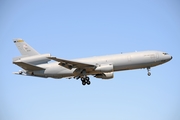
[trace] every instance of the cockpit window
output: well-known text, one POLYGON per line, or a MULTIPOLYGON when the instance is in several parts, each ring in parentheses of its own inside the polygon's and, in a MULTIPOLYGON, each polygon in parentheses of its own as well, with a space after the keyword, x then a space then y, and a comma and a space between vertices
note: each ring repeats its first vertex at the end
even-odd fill
POLYGON ((168 55, 168 53, 163 53, 164 55, 168 55))

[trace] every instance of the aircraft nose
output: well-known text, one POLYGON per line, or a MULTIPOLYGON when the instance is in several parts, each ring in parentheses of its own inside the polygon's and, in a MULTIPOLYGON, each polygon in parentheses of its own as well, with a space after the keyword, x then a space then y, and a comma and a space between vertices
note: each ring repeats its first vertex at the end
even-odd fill
POLYGON ((170 61, 173 57, 171 55, 170 61))

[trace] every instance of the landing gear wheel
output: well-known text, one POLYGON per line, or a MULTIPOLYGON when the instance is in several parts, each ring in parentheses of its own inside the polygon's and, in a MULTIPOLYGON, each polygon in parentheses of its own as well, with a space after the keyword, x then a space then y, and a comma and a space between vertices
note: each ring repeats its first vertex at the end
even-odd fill
POLYGON ((88 81, 89 81, 89 77, 84 78, 88 81))
POLYGON ((86 82, 84 81, 82 81, 82 85, 86 85, 86 82))
POLYGON ((151 76, 151 73, 149 71, 147 75, 150 76, 151 76))
POLYGON ((85 77, 84 80, 86 83, 89 81, 89 77, 85 77))
POLYGON ((86 81, 85 78, 82 77, 81 79, 82 83, 82 85, 86 85, 86 81))
POLYGON ((89 81, 87 81, 87 85, 90 85, 92 83, 89 81))
POLYGON ((87 77, 85 79, 87 85, 90 85, 91 84, 90 79, 91 78, 87 77))
POLYGON ((150 76, 151 75, 150 68, 151 67, 147 67, 148 74, 146 75, 150 76))
POLYGON ((85 77, 84 79, 82 76, 81 81, 85 81, 85 77))
POLYGON ((87 77, 81 77, 82 85, 87 85, 85 84, 90 85, 91 84, 90 79, 90 78, 86 76, 87 77))

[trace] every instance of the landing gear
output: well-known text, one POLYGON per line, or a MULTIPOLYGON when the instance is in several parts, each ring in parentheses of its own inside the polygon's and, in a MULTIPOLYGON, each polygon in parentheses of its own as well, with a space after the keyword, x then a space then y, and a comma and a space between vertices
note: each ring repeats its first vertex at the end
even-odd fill
POLYGON ((82 84, 83 85, 87 85, 85 84, 90 85, 91 84, 90 79, 87 75, 86 70, 84 69, 80 71, 82 72, 78 75, 81 75, 77 77, 77 79, 81 78, 82 84))
POLYGON ((24 73, 21 71, 19 71, 19 74, 22 75, 24 73))
POLYGON ((75 79, 77 80, 81 77, 79 76, 75 79))
POLYGON ((82 81, 82 85, 86 85, 86 82, 84 81, 82 81))
POLYGON ((148 67, 147 70, 148 71, 147 75, 150 76, 151 76, 150 67, 148 67))
POLYGON ((90 85, 92 83, 89 81, 87 81, 87 85, 90 85))
POLYGON ((91 83, 89 77, 85 76, 87 77, 81 77, 82 85, 87 85, 85 84, 90 85, 91 83))

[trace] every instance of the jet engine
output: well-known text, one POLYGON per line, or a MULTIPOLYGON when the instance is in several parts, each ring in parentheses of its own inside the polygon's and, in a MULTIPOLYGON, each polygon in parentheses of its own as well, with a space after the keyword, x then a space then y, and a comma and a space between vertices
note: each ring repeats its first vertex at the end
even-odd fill
POLYGON ((112 72, 107 72, 109 73, 96 74, 95 77, 98 78, 106 79, 110 79, 114 77, 114 73, 112 72))
POLYGON ((95 70, 96 71, 106 73, 114 71, 113 70, 113 65, 111 64, 102 64, 98 66, 97 67, 95 70))

